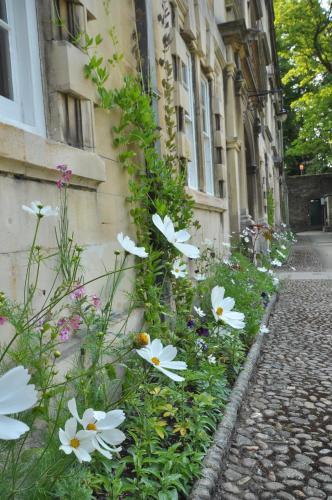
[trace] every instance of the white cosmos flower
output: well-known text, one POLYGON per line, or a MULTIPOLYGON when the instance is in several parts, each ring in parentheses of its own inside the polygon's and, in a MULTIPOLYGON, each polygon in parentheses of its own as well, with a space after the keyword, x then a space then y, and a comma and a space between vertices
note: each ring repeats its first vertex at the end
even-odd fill
POLYGON ((9 440, 18 439, 21 435, 29 430, 29 427, 24 423, 15 419, 5 416, 9 414, 15 414, 26 410, 32 407, 37 402, 37 392, 34 385, 28 384, 30 377, 28 370, 22 366, 18 366, 9 370, 0 377, 0 439, 9 440))
POLYGON ((211 364, 216 364, 216 359, 214 355, 210 354, 208 357, 208 362, 211 364))
POLYGON ((44 206, 42 202, 38 201, 34 201, 30 203, 31 206, 22 205, 22 209, 27 212, 37 217, 41 218, 45 216, 57 216, 59 213, 59 207, 53 208, 50 205, 44 206))
POLYGON ((195 273, 194 275, 194 279, 197 281, 204 281, 206 279, 206 275, 203 273, 195 273))
POLYGON ((280 260, 275 259, 271 261, 271 265, 278 267, 281 267, 282 266, 282 262, 278 261, 280 260))
POLYGON ((269 333, 269 328, 265 327, 267 326, 263 324, 260 328, 260 332, 263 333, 269 333))
POLYGON ((265 273, 269 270, 267 268, 263 267, 257 267, 257 270, 263 273, 265 273))
POLYGON ((195 312, 199 315, 197 316, 203 317, 207 316, 206 315, 203 310, 199 307, 194 306, 194 308, 195 312))
POLYGON ((142 258, 144 258, 148 257, 148 253, 146 252, 144 247, 137 247, 134 241, 129 238, 128 236, 124 236, 122 232, 117 235, 117 239, 120 244, 127 252, 142 258))
POLYGON ((111 459, 112 455, 111 452, 117 452, 121 451, 122 447, 114 448, 114 447, 122 443, 126 438, 125 434, 117 428, 125 419, 125 413, 121 410, 113 410, 106 413, 102 411, 96 411, 90 408, 84 411, 82 418, 79 417, 75 398, 74 398, 67 402, 69 410, 72 415, 82 426, 84 430, 90 432, 94 448, 107 458, 111 459))
POLYGON ((234 299, 229 297, 225 298, 224 297, 225 290, 224 287, 215 286, 212 290, 211 295, 212 311, 214 316, 217 321, 222 321, 227 324, 233 328, 237 329, 241 329, 245 327, 244 318, 244 314, 239 312, 232 311, 235 304, 234 299))
POLYGON ((170 378, 175 381, 182 381, 185 379, 169 370, 183 370, 187 369, 187 364, 182 361, 173 361, 177 353, 177 349, 171 345, 164 347, 159 339, 154 339, 149 345, 141 349, 137 350, 137 354, 154 366, 157 369, 170 378))
POLYGON ((65 426, 65 430, 59 429, 59 438, 61 443, 62 443, 59 449, 63 450, 65 454, 70 455, 73 451, 80 463, 84 461, 90 462, 91 458, 90 453, 92 453, 95 449, 92 439, 95 433, 91 432, 92 431, 81 430, 77 432, 77 422, 76 418, 72 417, 66 421, 65 426))
POLYGON ((166 215, 163 221, 158 214, 154 214, 152 217, 153 222, 155 225, 162 233, 165 236, 169 243, 173 244, 182 254, 190 258, 195 259, 199 258, 200 254, 198 248, 185 242, 189 240, 191 236, 190 236, 189 232, 185 230, 175 231, 174 225, 170 217, 166 215))
POLYGON ((171 272, 177 279, 185 277, 187 274, 187 267, 185 263, 181 263, 181 259, 176 259, 173 264, 173 266, 171 272))
POLYGON ((279 278, 275 277, 273 279, 273 285, 276 286, 279 284, 279 278))

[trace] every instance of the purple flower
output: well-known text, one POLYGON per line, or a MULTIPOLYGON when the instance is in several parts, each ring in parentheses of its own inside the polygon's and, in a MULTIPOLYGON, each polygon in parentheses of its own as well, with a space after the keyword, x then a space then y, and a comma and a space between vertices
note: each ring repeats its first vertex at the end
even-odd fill
POLYGON ((64 326, 60 331, 60 337, 62 341, 68 341, 69 339, 70 327, 68 326, 64 326))
POLYGON ((204 327, 201 327, 196 330, 196 331, 198 335, 203 337, 207 337, 209 336, 209 332, 208 328, 204 327))
POLYGON ((190 328, 193 328, 195 325, 195 321, 193 319, 189 319, 187 322, 187 326, 190 328))
POLYGON ((73 300, 79 300, 83 298, 86 294, 86 291, 83 285, 81 285, 77 284, 76 288, 71 292, 70 297, 73 300))
POLYGON ((7 317, 3 316, 0 316, 0 326, 4 325, 7 321, 8 320, 7 317))
POLYGON ((96 309, 100 309, 101 307, 101 300, 98 296, 94 295, 93 294, 91 301, 93 305, 96 309))

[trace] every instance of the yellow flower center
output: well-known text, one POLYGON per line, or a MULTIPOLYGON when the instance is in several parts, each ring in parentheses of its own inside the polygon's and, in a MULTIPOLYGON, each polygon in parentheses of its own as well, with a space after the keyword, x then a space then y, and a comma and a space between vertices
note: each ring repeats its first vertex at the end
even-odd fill
POLYGON ((175 270, 176 273, 179 273, 180 271, 179 267, 178 269, 177 267, 175 270))
POLYGON ((136 338, 139 345, 145 346, 149 344, 149 335, 147 333, 143 332, 136 334, 136 338))
POLYGON ((86 428, 86 430, 90 430, 95 431, 97 430, 96 425, 93 423, 89 423, 86 428))
POLYGON ((221 316, 223 313, 223 309, 222 307, 218 307, 216 310, 216 314, 219 316, 221 316))
POLYGON ((153 358, 152 356, 151 361, 154 365, 159 366, 160 364, 160 360, 158 358, 154 357, 153 358))
POLYGON ((76 449, 80 446, 80 442, 77 438, 73 438, 72 440, 71 438, 70 445, 71 447, 76 449))

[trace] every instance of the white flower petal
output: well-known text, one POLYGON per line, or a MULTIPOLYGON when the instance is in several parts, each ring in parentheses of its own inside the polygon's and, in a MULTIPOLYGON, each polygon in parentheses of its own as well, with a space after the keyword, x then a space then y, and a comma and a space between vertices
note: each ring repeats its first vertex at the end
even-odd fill
POLYGON ((182 243, 187 241, 189 240, 191 236, 189 232, 188 231, 183 229, 184 230, 182 230, 175 232, 175 236, 176 240, 178 243, 182 243))
POLYGON ((80 418, 78 414, 76 402, 75 398, 70 399, 67 404, 69 410, 71 414, 78 422, 82 424, 82 420, 80 418))
POLYGON ((182 361, 164 361, 159 365, 163 368, 174 370, 185 370, 187 369, 187 365, 186 362, 182 361))
POLYGON ((196 246, 184 243, 174 243, 174 245, 181 253, 189 258, 196 259, 200 257, 200 253, 198 248, 196 246))
POLYGON ((28 431, 29 431, 29 427, 24 423, 15 419, 11 418, 1 415, 0 418, 0 439, 7 440, 12 440, 17 439, 23 434, 28 431))
POLYGON ((76 435, 77 425, 77 420, 73 417, 67 420, 65 424, 65 432, 67 435, 69 439, 71 439, 76 435))
POLYGON ((159 355, 158 358, 162 364, 165 361, 170 361, 174 359, 177 353, 177 348, 171 345, 169 345, 165 347, 159 355))
POLYGON ((125 434, 120 430, 118 429, 109 429, 111 430, 106 430, 97 435, 99 438, 99 436, 109 444, 115 446, 116 446, 122 443, 126 438, 125 434))
POLYGON ((211 296, 211 301, 213 309, 215 309, 220 306, 221 301, 223 300, 225 291, 224 287, 216 286, 212 289, 211 296))
POLYGON ((98 430, 107 429, 112 429, 122 424, 125 419, 125 413, 121 410, 112 410, 105 415, 105 417, 97 422, 97 428, 98 430))
POLYGON ((38 395, 34 385, 28 383, 30 376, 27 370, 21 365, 10 370, 0 377, 0 414, 8 414, 20 412, 31 408, 36 402, 38 398, 38 395))
POLYGON ((160 366, 156 366, 157 369, 170 378, 174 381, 179 382, 186 380, 182 377, 168 370, 163 368, 160 366))

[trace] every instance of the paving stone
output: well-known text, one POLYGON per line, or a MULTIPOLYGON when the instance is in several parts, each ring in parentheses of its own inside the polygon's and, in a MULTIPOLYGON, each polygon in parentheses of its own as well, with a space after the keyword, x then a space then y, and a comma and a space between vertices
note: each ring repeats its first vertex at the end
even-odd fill
MULTIPOLYGON (((222 500, 226 491, 241 500, 272 499, 297 500, 332 499, 332 332, 330 327, 332 320, 332 280, 326 279, 297 280, 285 281, 273 315, 269 323, 270 334, 266 336, 260 359, 246 397, 238 416, 238 430, 234 434, 232 446, 239 452, 233 455, 221 477, 213 500, 222 500), (225 489, 227 482, 239 489, 237 493, 225 489), (235 470, 237 481, 231 481, 232 474, 231 469, 235 470), (234 464, 234 457, 238 459, 238 464, 234 464)), ((294 248, 292 260, 295 267, 304 271, 321 271, 323 268, 316 256, 315 250, 306 243, 305 236, 301 236, 299 246, 294 248)))

